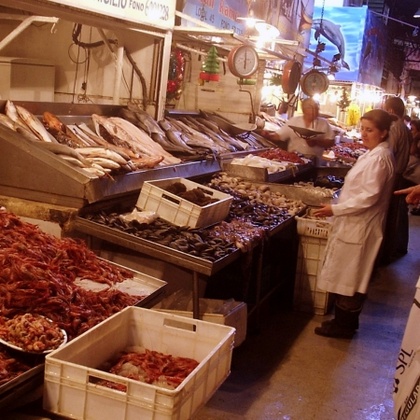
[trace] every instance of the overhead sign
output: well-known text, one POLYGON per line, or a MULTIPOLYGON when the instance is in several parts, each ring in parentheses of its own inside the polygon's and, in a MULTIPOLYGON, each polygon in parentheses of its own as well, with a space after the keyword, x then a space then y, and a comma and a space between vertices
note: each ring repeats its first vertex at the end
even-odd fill
POLYGON ((93 12, 108 17, 121 19, 130 22, 156 26, 167 29, 173 29, 175 20, 176 0, 45 0, 48 2, 67 6, 74 9, 93 12))
MULTIPOLYGON (((183 13, 195 19, 219 29, 230 30, 239 35, 244 35, 245 25, 238 20, 238 17, 248 16, 248 4, 247 0, 185 0, 184 2, 183 13)), ((182 20, 182 26, 195 26, 195 24, 187 20, 182 20)))

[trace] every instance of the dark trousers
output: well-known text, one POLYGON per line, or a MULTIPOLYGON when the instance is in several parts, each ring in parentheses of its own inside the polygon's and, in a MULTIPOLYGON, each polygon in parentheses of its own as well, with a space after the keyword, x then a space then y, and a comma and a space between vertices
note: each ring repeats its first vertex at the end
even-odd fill
MULTIPOLYGON (((400 196, 392 195, 389 206, 384 234, 384 237, 377 261, 377 265, 386 265, 401 257, 407 253, 409 236, 408 206, 405 200, 405 196, 400 196)), ((395 190, 407 187, 407 182, 401 175, 397 175, 394 187, 395 190)))
POLYGON ((365 294, 357 293, 353 296, 335 295, 335 316, 334 321, 339 328, 351 330, 357 330, 359 327, 359 316, 362 310, 366 296, 365 294))

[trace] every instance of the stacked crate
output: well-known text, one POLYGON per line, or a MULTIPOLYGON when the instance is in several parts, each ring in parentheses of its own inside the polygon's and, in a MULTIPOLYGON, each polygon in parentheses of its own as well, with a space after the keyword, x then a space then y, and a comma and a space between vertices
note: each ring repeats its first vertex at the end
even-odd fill
POLYGON ((331 295, 327 292, 318 288, 318 277, 321 267, 331 223, 328 219, 320 219, 311 217, 308 215, 301 217, 296 216, 297 224, 297 229, 299 237, 299 243, 296 272, 294 291, 294 309, 319 315, 325 315, 329 310, 332 302, 331 295))

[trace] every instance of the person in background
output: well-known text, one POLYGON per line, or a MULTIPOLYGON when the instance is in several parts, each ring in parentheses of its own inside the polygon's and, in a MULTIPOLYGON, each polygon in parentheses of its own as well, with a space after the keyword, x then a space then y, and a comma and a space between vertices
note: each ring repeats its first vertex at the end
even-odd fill
MULTIPOLYGON (((408 164, 406 169, 403 175, 404 179, 408 181, 409 185, 413 185, 420 184, 420 120, 414 118, 411 123, 411 130, 413 137, 408 164)), ((411 214, 416 215, 420 215, 420 206, 418 205, 411 208, 411 214)))
POLYGON ((410 154, 411 156, 415 156, 420 159, 420 120, 418 119, 413 119, 411 122, 411 132, 413 137, 412 146, 411 144, 410 154))
MULTIPOLYGON (((409 161, 406 169, 403 175, 406 180, 415 185, 420 183, 420 119, 413 119, 411 122, 411 130, 413 137, 412 145, 411 145, 409 161)), ((410 211, 412 215, 420 215, 420 204, 416 204, 410 211)))
MULTIPOLYGON (((388 213, 384 239, 381 250, 378 257, 378 265, 386 265, 392 262, 406 254, 408 250, 409 231, 408 214, 408 206, 403 197, 395 195, 391 197, 388 213)), ((412 140, 412 136, 410 131, 404 123, 405 107, 404 103, 401 98, 394 96, 387 99, 384 104, 383 109, 398 119, 391 126, 388 140, 395 158, 396 164, 396 172, 394 190, 402 189, 410 185, 403 176, 408 164, 412 140)))
POLYGON ((319 117, 319 104, 311 98, 306 98, 301 102, 302 115, 294 116, 289 119, 283 127, 276 131, 269 131, 263 130, 261 134, 275 143, 288 141, 287 146, 287 150, 291 152, 297 152, 307 156, 315 156, 321 159, 324 149, 334 146, 334 140, 335 134, 329 122, 324 118, 319 117), (289 126, 294 126, 308 129, 324 133, 307 139, 302 137, 289 126))
POLYGON ((387 141, 393 117, 383 109, 374 109, 361 116, 360 132, 363 145, 369 150, 360 156, 348 173, 336 204, 327 204, 312 213, 318 217, 334 217, 328 238, 317 286, 319 288, 333 294, 335 298, 335 313, 333 319, 323 322, 320 326, 315 328, 315 333, 322 336, 342 338, 351 338, 359 327, 359 316, 362 310, 377 255, 381 245, 387 210, 394 183, 395 167, 394 157, 387 141))
POLYGON ((410 116, 408 115, 404 115, 404 117, 403 117, 405 125, 410 129, 411 129, 411 121, 412 121, 410 116))
POLYGON ((406 199, 407 204, 420 205, 420 184, 417 185, 413 186, 403 189, 395 191, 394 192, 395 195, 406 195, 405 201, 406 199))

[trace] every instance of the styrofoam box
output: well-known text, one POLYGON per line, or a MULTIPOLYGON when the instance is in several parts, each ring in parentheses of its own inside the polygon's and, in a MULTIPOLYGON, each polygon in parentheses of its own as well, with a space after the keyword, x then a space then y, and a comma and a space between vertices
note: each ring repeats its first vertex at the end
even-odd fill
POLYGON ((327 240, 322 238, 318 238, 311 236, 299 236, 299 243, 296 272, 294 291, 294 308, 301 311, 314 313, 318 315, 323 315, 329 312, 332 301, 331 294, 317 287, 317 282, 326 245, 327 240))
MULTIPOLYGON (((234 342, 234 347, 237 347, 245 341, 247 330, 247 306, 245 302, 235 301, 228 313, 210 313, 208 312, 200 313, 200 319, 204 321, 222 325, 226 325, 235 328, 236 332, 234 342)), ((161 308, 159 303, 152 308, 154 309, 168 313, 190 318, 194 317, 192 311, 184 310, 161 308)), ((209 299, 199 299, 200 303, 200 307, 204 303, 211 302, 222 305, 224 301, 223 300, 209 299)))
POLYGON ((193 228, 199 228, 206 227, 224 220, 229 212, 233 197, 229 195, 186 179, 182 178, 168 178, 164 179, 144 182, 137 201, 136 207, 146 211, 152 211, 156 212, 158 216, 178 226, 187 226, 193 228), (199 188, 205 193, 218 200, 217 202, 203 206, 199 206, 165 190, 167 187, 176 182, 180 182, 184 184, 188 190, 199 188))
POLYGON ((137 307, 128 307, 77 337, 62 348, 50 353, 45 359, 43 407, 48 411, 66 417, 83 420, 161 420, 174 419, 179 420, 190 419, 197 410, 205 404, 230 373, 232 353, 235 330, 230 327, 137 307), (199 364, 194 370, 176 389, 172 390, 111 374, 98 369, 103 363, 111 360, 120 352, 131 346, 142 346, 148 349, 176 356, 188 357, 197 360, 199 364), (115 382, 126 386, 126 393, 95 384, 99 379, 115 382))

